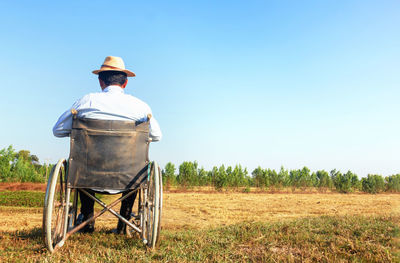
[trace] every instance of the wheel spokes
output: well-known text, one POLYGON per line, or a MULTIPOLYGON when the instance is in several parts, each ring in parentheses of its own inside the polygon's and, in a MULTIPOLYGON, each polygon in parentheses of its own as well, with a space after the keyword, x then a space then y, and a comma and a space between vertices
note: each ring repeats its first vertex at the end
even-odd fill
POLYGON ((54 223, 55 224, 52 237, 53 241, 53 245, 56 245, 61 237, 62 230, 63 226, 64 225, 60 222, 63 217, 63 209, 58 209, 56 219, 54 223))

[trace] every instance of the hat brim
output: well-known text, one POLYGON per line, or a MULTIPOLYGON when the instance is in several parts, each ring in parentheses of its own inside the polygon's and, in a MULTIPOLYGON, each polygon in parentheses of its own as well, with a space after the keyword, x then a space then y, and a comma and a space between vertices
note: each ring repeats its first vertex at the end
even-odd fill
POLYGON ((108 71, 118 71, 123 72, 127 74, 127 77, 135 77, 136 75, 135 73, 125 69, 99 69, 101 70, 96 70, 92 71, 92 73, 97 75, 101 72, 108 71))

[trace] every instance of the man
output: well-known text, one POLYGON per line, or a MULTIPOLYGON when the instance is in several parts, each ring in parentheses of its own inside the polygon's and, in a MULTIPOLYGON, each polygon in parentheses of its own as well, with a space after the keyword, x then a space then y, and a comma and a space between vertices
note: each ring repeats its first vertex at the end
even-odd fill
MULTIPOLYGON (((73 115, 70 110, 75 109, 78 113, 77 117, 84 118, 107 120, 121 120, 146 121, 148 114, 152 114, 150 107, 142 101, 130 95, 125 94, 124 90, 127 85, 128 81, 127 77, 135 77, 136 74, 126 69, 123 61, 120 57, 107 56, 99 69, 92 72, 98 76, 99 82, 102 92, 88 94, 83 97, 74 103, 71 108, 62 114, 53 128, 53 134, 57 137, 64 137, 69 136, 72 126, 73 115)), ((81 213, 83 221, 93 216, 93 211, 94 201, 88 197, 82 192, 80 192, 81 206, 81 213)), ((120 214, 129 220, 136 194, 134 194, 122 201, 121 206, 120 214)), ((160 141, 162 134, 159 125, 155 118, 151 116, 150 123, 150 138, 154 141, 160 141)), ((119 220, 116 232, 118 233, 125 232, 126 225, 120 220, 119 220)), ((82 232, 94 232, 94 221, 85 226, 82 232)), ((95 192, 88 190, 93 194, 95 192)))

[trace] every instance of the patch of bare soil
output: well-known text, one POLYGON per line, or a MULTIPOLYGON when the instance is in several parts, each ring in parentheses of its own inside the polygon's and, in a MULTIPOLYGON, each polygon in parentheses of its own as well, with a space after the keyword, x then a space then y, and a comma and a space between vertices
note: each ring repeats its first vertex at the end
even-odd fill
POLYGON ((29 190, 32 191, 46 191, 46 184, 40 183, 24 183, 16 182, 14 183, 0 183, 0 191, 8 190, 11 191, 29 190))

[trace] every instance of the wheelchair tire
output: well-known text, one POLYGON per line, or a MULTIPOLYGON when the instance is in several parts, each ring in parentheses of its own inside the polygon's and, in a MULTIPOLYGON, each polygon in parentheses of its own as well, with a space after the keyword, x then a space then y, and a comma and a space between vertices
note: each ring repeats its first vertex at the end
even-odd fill
POLYGON ((159 212, 158 219, 159 217, 158 226, 158 234, 156 240, 156 245, 159 241, 159 239, 161 231, 161 218, 162 214, 163 200, 163 189, 162 176, 162 172, 160 167, 158 165, 159 178, 160 192, 159 205, 159 212))
POLYGON ((66 205, 66 187, 65 183, 66 169, 66 163, 65 159, 60 159, 56 165, 54 166, 50 175, 48 181, 44 203, 43 224, 43 230, 45 245, 51 253, 55 250, 56 246, 61 247, 63 244, 63 239, 66 233, 67 229, 66 230, 65 214, 68 213, 68 208, 66 205))
POLYGON ((153 162, 151 165, 149 181, 148 182, 148 189, 146 199, 147 199, 145 208, 146 210, 144 224, 143 228, 144 236, 146 241, 146 245, 150 247, 150 248, 154 248, 158 240, 160 232, 160 222, 162 205, 162 192, 161 175, 159 167, 157 163, 153 162))

